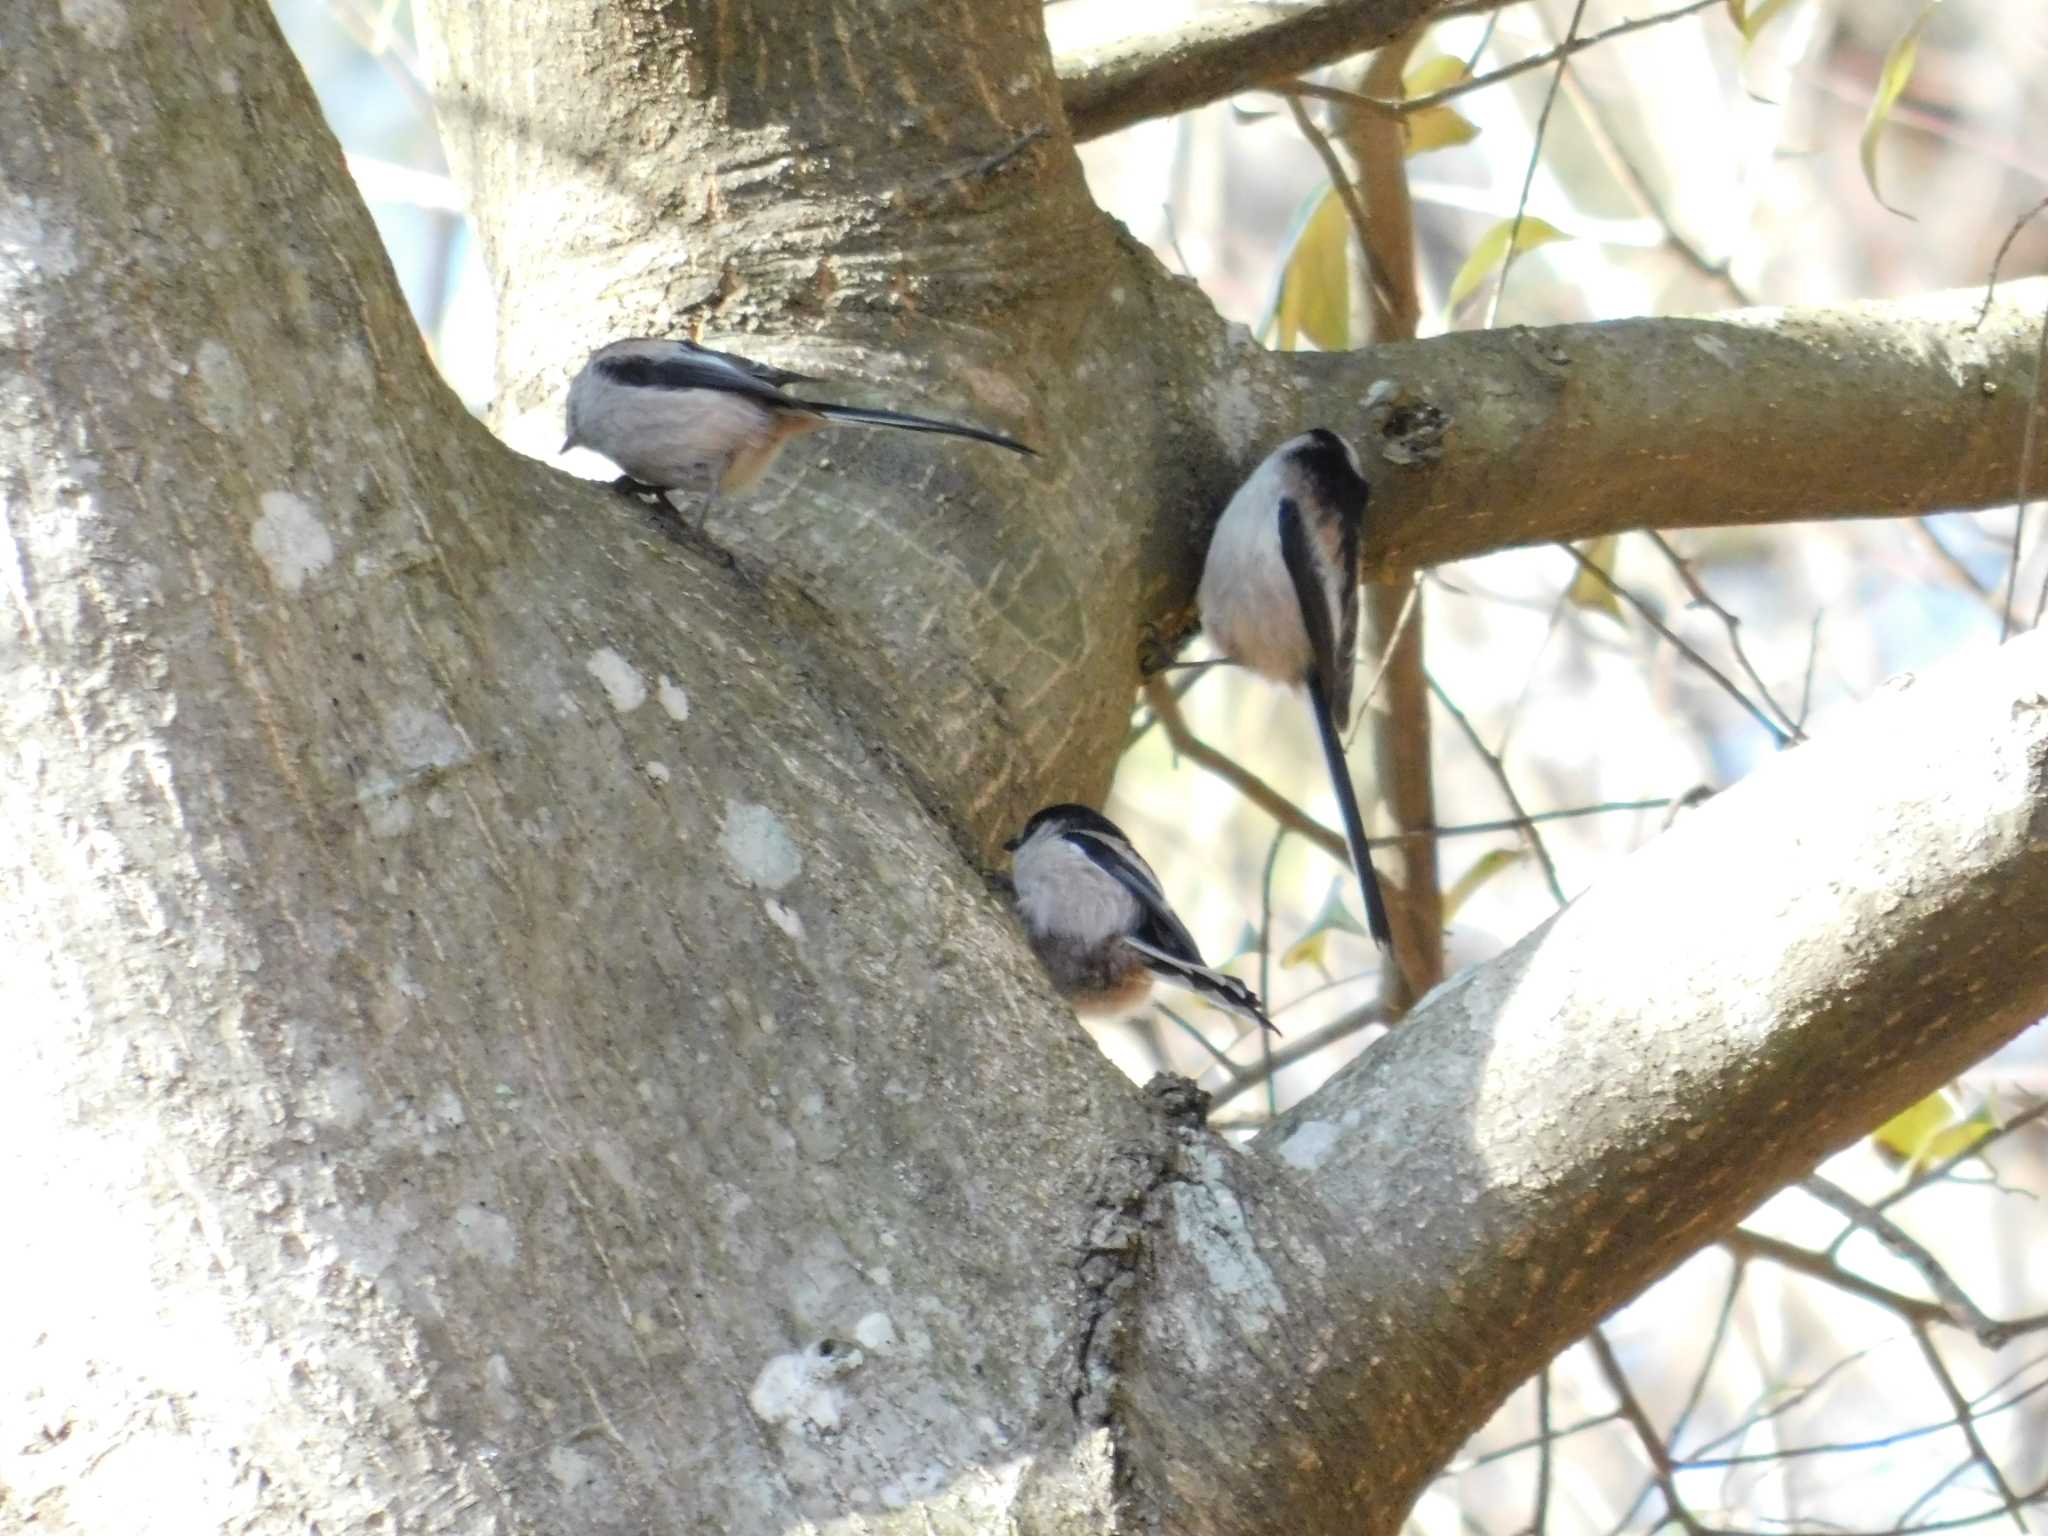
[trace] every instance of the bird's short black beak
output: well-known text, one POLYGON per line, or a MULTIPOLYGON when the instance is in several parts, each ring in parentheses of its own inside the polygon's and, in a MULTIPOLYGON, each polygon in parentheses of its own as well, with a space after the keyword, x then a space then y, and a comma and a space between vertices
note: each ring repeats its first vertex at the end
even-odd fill
POLYGON ((1021 846, 1021 838, 1013 837, 1005 842, 1002 846, 1004 851, 1013 853, 1021 846))

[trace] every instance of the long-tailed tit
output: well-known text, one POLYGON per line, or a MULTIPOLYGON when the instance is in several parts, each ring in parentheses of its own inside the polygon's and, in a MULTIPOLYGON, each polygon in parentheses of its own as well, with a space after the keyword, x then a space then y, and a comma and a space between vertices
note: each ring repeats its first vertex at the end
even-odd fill
POLYGON ((638 338, 615 341, 594 352, 570 386, 567 403, 567 437, 562 449, 587 446, 625 470, 621 490, 689 489, 708 494, 737 494, 757 483, 786 442, 835 421, 955 435, 1030 454, 1035 451, 1000 433, 903 413, 796 399, 783 392, 786 384, 811 381, 809 377, 680 340, 638 338))
POLYGON ((1352 447, 1327 428, 1316 428, 1284 443, 1262 462, 1229 501, 1210 542, 1197 597, 1203 629, 1224 656, 1261 675, 1289 686, 1306 686, 1375 942, 1385 951, 1392 936, 1343 750, 1339 724, 1349 719, 1358 618, 1358 557, 1369 490, 1352 447))
POLYGON ((1078 804, 1057 804, 1038 810, 1005 848, 1012 852, 1018 906, 1027 934, 1060 993, 1082 1013, 1119 1013, 1145 1000, 1155 977, 1192 991, 1231 1012, 1277 1032, 1257 995, 1245 984, 1208 966, 1191 936, 1168 904, 1156 876, 1117 826, 1101 814, 1078 804))

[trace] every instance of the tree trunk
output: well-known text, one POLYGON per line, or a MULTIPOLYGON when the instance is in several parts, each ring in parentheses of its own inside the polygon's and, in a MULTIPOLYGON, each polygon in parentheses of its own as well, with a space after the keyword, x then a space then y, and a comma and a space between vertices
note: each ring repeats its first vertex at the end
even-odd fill
MULTIPOLYGON (((2032 639, 1923 681, 1718 800, 1496 963, 1462 977, 1246 1155, 1195 1126, 1176 1093, 1134 1094, 1055 1003, 974 861, 1027 807, 1107 780, 1141 633, 1186 606, 1202 520, 1299 401, 1371 360, 1261 358, 1086 205, 1033 7, 440 7, 451 141, 473 184, 504 299, 507 425, 553 404, 589 344, 704 319, 718 339, 1014 426, 1050 450, 1044 466, 878 438, 839 438, 698 538, 503 449, 439 385, 305 84, 255 0, 15 8, 0 15, 0 307, 17 359, 0 396, 0 480, 9 591, 0 1007, 24 1046, 0 1093, 1 1203, 17 1241, 0 1413, 0 1513, 40 1529, 836 1531, 1382 1533, 1519 1374, 1818 1157, 2011 1033, 2048 1003, 2047 647, 2032 639)), ((1895 494, 1951 501, 1940 464, 1895 494)))

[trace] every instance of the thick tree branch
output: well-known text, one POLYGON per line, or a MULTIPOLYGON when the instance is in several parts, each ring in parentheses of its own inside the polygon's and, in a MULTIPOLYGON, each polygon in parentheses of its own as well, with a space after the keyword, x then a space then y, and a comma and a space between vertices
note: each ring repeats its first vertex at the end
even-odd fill
MULTIPOLYGON (((1293 373, 1299 393, 1260 436, 1261 442, 1312 418, 1350 428, 1378 462, 1367 564, 1427 565, 1536 541, 1571 540, 1641 527, 1672 528, 1914 513, 2009 503, 2026 431, 2036 341, 2048 301, 2048 278, 2002 284, 1981 327, 1973 324, 1984 293, 1974 288, 1885 303, 1738 311, 1706 319, 1650 319, 1451 335, 1340 356, 1288 354, 1274 364, 1293 373)), ((2030 484, 2048 483, 2048 433, 2038 433, 2030 484)))
MULTIPOLYGON (((1320 1327, 1299 1371, 1275 1371, 1267 1342, 1211 1359, 1195 1381, 1138 1373, 1127 1384, 1137 1455, 1174 1509, 1183 1496, 1264 1503, 1272 1530, 1313 1529, 1322 1509, 1346 1498, 1357 1530, 1391 1531, 1413 1491, 1505 1394, 1622 1300, 1730 1227, 1761 1199, 2048 1011, 2048 939, 2036 917, 2048 900, 2048 636, 2030 636, 1884 693, 1834 731, 1781 756, 1635 854, 1514 950, 1436 991, 1405 1023, 1257 1140, 1276 1170, 1250 1195, 1255 1250, 1273 1265, 1290 1323, 1320 1327), (1290 1479, 1255 1464, 1242 1486, 1181 1427, 1233 1443, 1268 1443, 1290 1479), (1295 1203, 1310 1195, 1336 1222, 1311 1276, 1296 1259, 1295 1203), (1318 1463, 1293 1455, 1312 1423, 1356 1458, 1318 1463), (1418 1371, 1439 1390, 1378 1398, 1418 1371)), ((1203 1272, 1198 1246, 1170 1245, 1161 1257, 1147 1339, 1163 1351, 1193 1330, 1242 1328, 1191 1295, 1203 1272)))
POLYGON ((1075 141, 1092 139, 1150 118, 1183 111, 1377 47, 1433 15, 1454 8, 1449 0, 1326 0, 1322 3, 1229 5, 1204 11, 1177 27, 1062 56, 1056 62, 1068 122, 1075 141))

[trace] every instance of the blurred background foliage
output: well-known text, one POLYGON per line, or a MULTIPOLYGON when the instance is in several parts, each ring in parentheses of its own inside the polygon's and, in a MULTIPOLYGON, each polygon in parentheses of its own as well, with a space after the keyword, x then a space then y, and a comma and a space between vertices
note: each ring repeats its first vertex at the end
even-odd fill
MULTIPOLYGON (((2022 222, 2048 195, 2048 7, 1991 0, 1703 0, 1663 6, 1545 0, 1445 18, 1414 42, 1400 93, 1450 98, 1403 117, 1420 332, 1893 297, 1986 283, 2002 244, 2004 278, 2048 270, 2048 217, 2022 222)), ((2024 1325, 2048 1307, 2048 1145, 2034 1111, 2048 1096, 2048 1044, 2038 1028, 1792 1190, 1648 1292, 1509 1401, 1415 1511, 1419 1531, 1933 1530, 1985 1522, 2048 1529, 2048 1338, 2024 1325)), ((1420 617, 1448 971, 1497 954, 1670 820, 1897 675, 2038 621, 2048 544, 2011 506, 1979 513, 1602 539, 1580 551, 1612 585, 1555 547, 1511 551, 1421 573, 1420 617)), ((1266 992, 1285 1037, 1264 1043, 1189 999, 1095 1029, 1104 1051, 1135 1079, 1174 1069, 1216 1091, 1215 1123, 1247 1135, 1390 1028, 1374 957, 1339 866, 1188 757, 1141 698, 1108 812, 1128 829, 1208 953, 1266 992)), ((1351 276, 1353 224, 1285 98, 1252 93, 1080 146, 1101 205, 1269 346, 1338 347, 1367 334, 1351 276)), ((493 296, 441 152, 405 0, 277 0, 277 13, 312 78, 436 359, 459 394, 480 410, 493 393, 493 296)), ((1169 675, 1186 731, 1329 827, 1336 816, 1301 700, 1219 668, 1169 675)), ((1055 55, 1186 19, 1192 0, 1052 0, 1044 16, 1055 55)), ((1414 729, 1396 710, 1360 731, 1414 729)), ((1353 764, 1373 816, 1363 739, 1353 764)), ((1371 648, 1360 660, 1360 694, 1379 669, 1371 648)))

